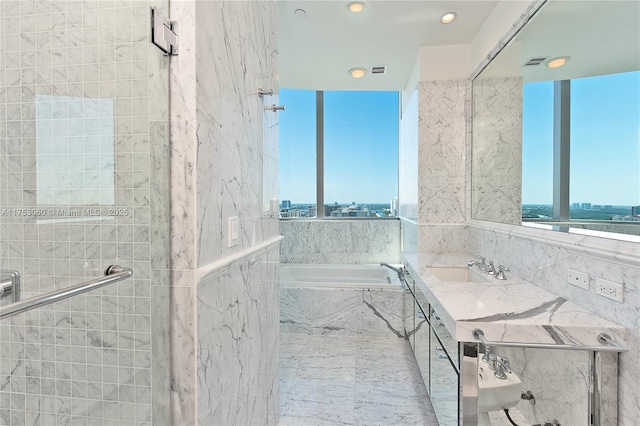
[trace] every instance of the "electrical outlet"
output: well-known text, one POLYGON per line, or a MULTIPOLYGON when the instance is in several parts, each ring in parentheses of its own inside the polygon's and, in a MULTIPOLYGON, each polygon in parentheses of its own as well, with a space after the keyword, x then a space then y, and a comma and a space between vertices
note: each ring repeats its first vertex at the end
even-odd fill
POLYGON ((239 226, 238 217, 228 217, 228 247, 232 247, 238 245, 239 230, 239 226))
POLYGON ((572 285, 588 290, 589 288, 589 274, 581 272, 575 270, 569 269, 568 274, 567 282, 572 285))
POLYGON ((595 284, 596 286, 596 293, 608 298, 615 300, 619 302, 624 302, 624 286, 601 278, 596 278, 595 284))

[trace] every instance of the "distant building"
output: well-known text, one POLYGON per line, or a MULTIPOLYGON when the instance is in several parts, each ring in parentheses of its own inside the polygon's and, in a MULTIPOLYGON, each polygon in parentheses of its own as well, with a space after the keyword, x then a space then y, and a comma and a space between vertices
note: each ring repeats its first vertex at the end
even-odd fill
POLYGON ((398 215, 398 197, 394 197, 390 202, 390 216, 397 217, 398 215))
POLYGON ((334 211, 341 209, 337 202, 333 204, 335 205, 325 205, 324 208, 324 213, 325 217, 330 217, 334 211))
POLYGON ((366 206, 360 206, 355 204, 353 201, 352 204, 345 208, 340 208, 336 209, 331 212, 331 217, 371 217, 370 212, 366 206))
POLYGON ((614 215, 616 216, 612 216, 611 219, 612 221, 616 221, 635 222, 640 221, 640 217, 628 216, 630 215, 625 216, 619 215, 614 215))
POLYGON ((280 218, 299 218, 300 216, 300 210, 298 209, 284 209, 280 211, 280 218))
POLYGON ((282 200, 281 205, 281 210, 291 209, 291 201, 289 200, 282 200))
POLYGON ((579 209, 580 209, 580 203, 572 203, 572 204, 571 208, 576 210, 579 209))
POLYGON ((591 203, 581 203, 581 208, 584 210, 590 210, 591 208, 591 203))
POLYGON ((309 207, 308 208, 308 217, 316 217, 317 215, 317 207, 315 206, 311 206, 309 207))
POLYGON ((640 206, 633 206, 631 210, 631 216, 638 217, 640 217, 640 206))

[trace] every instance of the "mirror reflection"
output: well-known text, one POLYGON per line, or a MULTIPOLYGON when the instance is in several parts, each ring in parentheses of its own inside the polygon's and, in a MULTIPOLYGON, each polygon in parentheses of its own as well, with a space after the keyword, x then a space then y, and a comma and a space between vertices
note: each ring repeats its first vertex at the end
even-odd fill
POLYGON ((618 1, 570 2, 550 0, 512 41, 501 51, 473 82, 472 218, 510 224, 547 225, 559 230, 578 229, 606 232, 603 236, 624 238, 623 234, 640 235, 640 160, 639 139, 640 103, 640 2, 618 1))

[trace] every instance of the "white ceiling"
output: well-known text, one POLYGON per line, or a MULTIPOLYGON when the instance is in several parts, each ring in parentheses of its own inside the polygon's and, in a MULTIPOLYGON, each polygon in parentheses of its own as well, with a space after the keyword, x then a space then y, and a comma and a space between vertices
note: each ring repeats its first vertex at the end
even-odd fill
POLYGON ((522 76, 526 82, 569 79, 640 70, 640 1, 636 0, 562 1, 553 0, 548 2, 517 36, 492 62, 482 73, 481 77, 497 77, 522 76), (522 67, 532 57, 553 57, 570 56, 570 60, 563 67, 551 69, 543 64, 536 66, 522 67))
POLYGON ((348 1, 325 0, 321 1, 289 0, 278 0, 280 36, 279 48, 280 70, 280 87, 289 88, 323 90, 403 90, 406 84, 421 46, 452 45, 470 43, 498 1, 441 1, 365 0, 366 6, 363 12, 356 14, 347 11, 348 1), (348 72, 353 67, 369 68, 386 64, 387 72, 383 75, 373 75, 369 73, 360 79, 353 79, 348 72), (440 22, 441 15, 452 10, 459 15, 453 23, 445 25, 440 22), (293 12, 297 9, 306 10, 306 17, 300 20, 293 12))

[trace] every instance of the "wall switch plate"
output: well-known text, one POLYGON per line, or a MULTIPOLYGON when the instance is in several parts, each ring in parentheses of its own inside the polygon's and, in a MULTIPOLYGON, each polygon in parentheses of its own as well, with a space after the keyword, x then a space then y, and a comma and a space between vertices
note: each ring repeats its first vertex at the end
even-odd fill
POLYGON ((596 293, 608 298, 615 300, 619 302, 624 302, 624 286, 601 278, 596 278, 595 284, 596 286, 596 293))
POLYGON ((586 273, 580 272, 569 268, 567 282, 572 285, 588 290, 589 288, 589 275, 586 273))
POLYGON ((228 247, 232 247, 238 245, 239 233, 239 223, 237 215, 236 217, 229 217, 228 222, 228 247))

